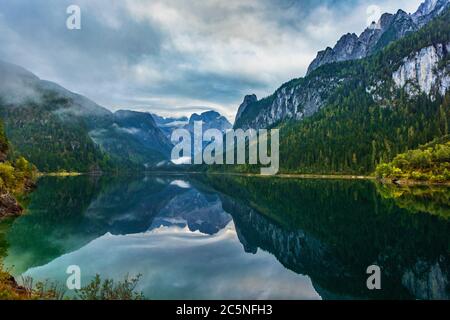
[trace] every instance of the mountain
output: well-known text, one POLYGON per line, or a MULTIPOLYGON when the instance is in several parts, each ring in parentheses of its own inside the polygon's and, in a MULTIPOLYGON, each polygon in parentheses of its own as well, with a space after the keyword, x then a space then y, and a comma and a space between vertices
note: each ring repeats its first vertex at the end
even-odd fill
MULTIPOLYGON (((284 84, 272 95, 260 100, 248 95, 239 109, 234 128, 268 128, 278 126, 281 130, 280 155, 282 171, 309 173, 372 173, 378 163, 392 160, 395 155, 416 147, 448 133, 450 115, 448 106, 450 82, 450 9, 447 8, 418 31, 412 32, 366 58, 322 65, 304 78, 294 79, 284 84)), ((424 11, 436 12, 437 4, 424 11)))
MULTIPOLYGON (((287 120, 301 120, 314 114, 325 105, 331 94, 339 87, 354 78, 355 74, 345 73, 345 65, 332 63, 337 61, 351 63, 364 58, 368 58, 379 52, 389 44, 409 34, 413 34, 430 22, 433 17, 438 17, 450 9, 450 0, 426 0, 414 15, 409 15, 400 10, 396 15, 384 14, 378 23, 367 29, 358 37, 354 34, 344 35, 338 42, 334 50, 330 48, 319 54, 319 58, 312 62, 307 77, 295 79, 283 85, 271 96, 258 100, 255 95, 246 96, 237 114, 234 126, 236 128, 253 128, 270 127, 287 120), (316 70, 321 66, 330 66, 325 70, 316 70)), ((424 66, 424 72, 418 78, 420 87, 424 89, 424 81, 428 81, 429 92, 436 80, 426 78, 439 78, 441 95, 447 86, 445 72, 440 75, 436 75, 432 68, 437 66, 446 54, 447 50, 445 42, 442 48, 431 49, 430 45, 427 52, 419 52, 415 60, 407 64, 405 70, 400 70, 393 76, 398 86, 405 85, 407 78, 416 77, 412 74, 424 66), (418 61, 417 69, 411 66, 418 61), (412 70, 406 75, 406 69, 412 70)), ((408 60, 410 52, 405 52, 404 58, 408 60)))
POLYGON ((119 162, 127 162, 133 166, 142 166, 149 168, 170 157, 170 152, 172 148, 172 144, 164 134, 157 126, 151 114, 125 110, 119 110, 110 116, 109 121, 99 127, 95 127, 88 133, 95 143, 112 158, 119 162))
MULTIPOLYGON (((194 133, 194 126, 195 122, 202 122, 202 131, 204 132, 209 129, 217 129, 223 133, 232 128, 231 123, 222 115, 215 111, 207 111, 200 114, 195 113, 191 115, 189 119, 185 117, 175 118, 165 118, 155 115, 153 115, 158 126, 164 133, 169 140, 171 139, 172 132, 177 129, 183 129, 188 130, 191 134, 192 137, 194 133)), ((194 152, 194 139, 192 139, 192 143, 191 147, 192 152, 191 156, 183 155, 183 157, 187 162, 187 157, 192 158, 194 152)), ((208 144, 203 143, 202 151, 208 144)))
POLYGON ((230 222, 231 218, 228 213, 223 210, 221 201, 217 195, 204 193, 191 186, 188 182, 180 180, 173 180, 170 185, 179 186, 187 191, 179 191, 177 195, 164 207, 154 219, 150 230, 158 228, 162 226, 177 226, 183 228, 187 226, 191 232, 199 231, 202 233, 211 235, 215 234, 224 228, 230 222))
POLYGON ((21 67, 0 61, 0 116, 4 122, 6 133, 12 145, 13 153, 24 155, 42 171, 52 171, 65 170, 85 172, 96 170, 110 170, 120 167, 139 168, 155 164, 163 159, 167 159, 171 145, 158 128, 150 115, 143 113, 119 112, 115 114, 83 96, 73 93, 55 83, 43 80, 21 67))
POLYGON ((227 130, 232 128, 231 123, 222 115, 215 111, 208 111, 200 114, 200 115, 195 113, 191 115, 188 124, 184 128, 188 130, 193 133, 194 129, 194 122, 202 122, 203 131, 210 129, 217 129, 224 133, 227 130))
POLYGON ((401 10, 399 10, 395 15, 384 13, 378 22, 374 22, 359 36, 349 33, 343 36, 337 43, 334 48, 327 47, 324 51, 319 52, 317 56, 308 68, 308 74, 325 64, 343 61, 359 59, 369 56, 385 47, 392 42, 397 40, 412 32, 417 31, 438 15, 442 13, 445 9, 450 7, 450 0, 426 0, 412 16, 401 10))
POLYGON ((188 124, 189 120, 186 116, 180 117, 162 117, 156 114, 152 114, 153 119, 155 120, 156 124, 169 140, 170 140, 173 130, 181 128, 188 124))
POLYGON ((219 113, 215 111, 207 111, 200 114, 194 113, 189 118, 185 117, 162 117, 152 113, 152 115, 158 127, 163 131, 166 136, 170 139, 173 131, 177 129, 186 129, 193 133, 194 125, 195 122, 202 122, 203 131, 210 129, 217 129, 223 132, 227 130, 232 128, 231 123, 223 116, 219 113))

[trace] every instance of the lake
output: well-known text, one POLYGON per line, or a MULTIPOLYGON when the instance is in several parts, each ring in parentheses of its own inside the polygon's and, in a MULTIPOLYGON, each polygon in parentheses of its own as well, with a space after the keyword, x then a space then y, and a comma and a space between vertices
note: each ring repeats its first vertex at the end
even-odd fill
POLYGON ((68 266, 77 265, 81 270, 83 286, 97 274, 106 279, 122 280, 128 276, 141 275, 137 289, 150 299, 449 299, 450 257, 450 189, 446 187, 397 188, 379 185, 371 181, 291 179, 214 175, 148 175, 140 177, 43 177, 38 182, 38 188, 25 200, 26 214, 2 227, 3 237, 1 249, 5 266, 19 280, 27 275, 38 281, 48 280, 64 285, 68 276, 66 272, 68 266), (371 264, 381 267, 381 290, 368 290, 366 282, 369 276, 366 271, 371 264))

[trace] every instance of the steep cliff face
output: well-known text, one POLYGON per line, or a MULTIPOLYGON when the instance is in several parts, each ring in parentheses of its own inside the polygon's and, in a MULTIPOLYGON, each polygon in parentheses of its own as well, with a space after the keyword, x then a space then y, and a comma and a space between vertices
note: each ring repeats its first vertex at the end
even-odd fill
MULTIPOLYGON (((348 266, 349 261, 345 262, 339 259, 333 247, 328 245, 310 234, 302 230, 287 230, 279 226, 252 209, 236 202, 225 196, 221 196, 224 209, 232 214, 235 223, 238 236, 246 252, 255 253, 260 249, 272 253, 286 267, 298 273, 310 276, 316 289, 320 290, 322 297, 335 299, 352 298, 363 298, 368 292, 358 292, 358 283, 365 284, 364 275, 356 273, 348 266), (338 282, 355 284, 354 288, 342 285, 335 287, 338 282), (347 289, 337 292, 335 288, 343 288, 347 289)), ((401 283, 411 296, 420 299, 449 299, 449 294, 447 287, 449 283, 448 274, 448 259, 442 256, 435 261, 418 260, 415 264, 406 266, 395 266, 385 265, 383 270, 389 275, 384 279, 385 285, 389 282, 401 283)), ((378 263, 382 263, 384 254, 380 254, 378 263)))
POLYGON ((386 13, 382 15, 378 22, 373 22, 359 37, 355 34, 347 34, 342 37, 333 48, 329 47, 323 51, 320 51, 309 67, 307 74, 309 74, 321 66, 330 63, 359 59, 364 58, 382 49, 392 42, 402 38, 408 34, 416 31, 420 29, 450 6, 449 0, 426 0, 414 14, 408 14, 401 9, 394 15, 386 13))
POLYGON ((349 33, 341 37, 334 48, 327 47, 324 51, 320 51, 309 67, 307 74, 309 74, 316 69, 325 64, 336 62, 359 59, 365 57, 374 40, 378 38, 380 33, 378 29, 372 28, 374 29, 368 29, 362 34, 360 39, 355 33, 349 33))
POLYGON ((414 266, 407 270, 405 272, 402 277, 402 283, 417 299, 427 299, 448 300, 450 297, 449 293, 447 289, 449 285, 448 272, 449 272, 445 257, 441 257, 441 259, 434 264, 423 261, 418 261, 414 266))
POLYGON ((232 127, 229 121, 223 116, 219 113, 215 111, 207 111, 200 114, 195 114, 197 113, 192 114, 187 125, 184 127, 192 133, 194 129, 194 122, 202 122, 202 127, 204 131, 210 129, 217 129, 224 132, 232 127))
POLYGON ((421 93, 425 93, 435 99, 437 94, 444 95, 450 87, 450 63, 449 59, 450 43, 440 43, 422 49, 403 59, 403 63, 399 69, 393 73, 392 77, 397 87, 402 88, 411 96, 416 96, 421 93))
POLYGON ((288 120, 299 120, 312 115, 320 109, 325 103, 330 94, 340 85, 349 79, 349 75, 341 75, 337 76, 329 75, 321 76, 309 77, 305 79, 298 79, 284 85, 271 96, 267 98, 257 101, 251 100, 244 101, 239 110, 234 127, 245 129, 251 128, 256 129, 271 127, 281 121, 288 120))
POLYGON ((240 118, 247 109, 248 106, 258 101, 257 95, 253 94, 252 95, 248 95, 244 97, 244 101, 242 103, 239 107, 236 116, 236 118, 240 118))
POLYGON ((422 26, 428 23, 432 19, 436 16, 440 14, 447 8, 448 8, 449 2, 448 0, 427 0, 421 4, 417 11, 412 15, 412 17, 417 25, 422 26))
MULTIPOLYGON (((446 35, 449 22, 445 22, 449 14, 447 9, 443 14, 443 8, 449 8, 449 0, 444 1, 440 0, 413 16, 400 11, 394 16, 387 14, 383 15, 378 23, 365 31, 359 38, 354 34, 348 34, 341 38, 336 46, 337 50, 329 48, 320 54, 322 60, 327 63, 304 78, 295 79, 281 86, 273 95, 258 101, 246 98, 239 109, 234 127, 243 129, 254 128, 267 128, 289 120, 301 120, 314 114, 327 104, 338 88, 347 87, 346 94, 353 89, 346 84, 353 83, 367 83, 367 92, 371 94, 375 103, 382 107, 387 106, 394 96, 395 88, 404 88, 412 96, 424 91, 434 99, 438 94, 445 95, 449 87, 449 66, 448 61, 449 43, 446 35), (415 32, 420 17, 430 17, 438 15, 431 23, 415 32), (400 37, 404 39, 397 41, 384 50, 362 60, 360 58, 366 56, 366 52, 375 52, 400 37), (439 33, 435 33, 433 40, 428 39, 434 25, 439 25, 439 33), (335 60, 341 63, 330 64, 335 60)), ((319 62, 315 61, 312 65, 313 67, 319 62)))

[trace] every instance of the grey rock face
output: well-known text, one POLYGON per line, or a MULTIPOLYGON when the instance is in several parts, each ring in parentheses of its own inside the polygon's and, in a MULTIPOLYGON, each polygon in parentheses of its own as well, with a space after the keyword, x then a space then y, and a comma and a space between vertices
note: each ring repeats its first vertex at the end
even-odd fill
POLYGON ((235 128, 240 128, 245 130, 250 128, 255 129, 261 129, 270 127, 281 121, 288 120, 299 120, 312 115, 318 111, 325 103, 330 94, 347 78, 342 78, 330 76, 331 77, 310 77, 305 79, 301 79, 299 85, 286 85, 277 90, 273 96, 269 99, 269 103, 260 110, 257 110, 257 115, 253 117, 251 115, 252 110, 244 109, 236 119, 235 128))
MULTIPOLYGON (((335 47, 319 52, 317 58, 313 61, 305 78, 293 80, 276 91, 271 97, 255 102, 256 97, 246 98, 238 110, 234 127, 245 129, 252 128, 257 129, 270 127, 280 122, 288 120, 299 120, 312 115, 324 105, 332 92, 352 76, 332 76, 326 72, 318 73, 312 73, 312 71, 325 64, 336 62, 354 60, 364 58, 381 49, 393 41, 397 40, 412 32, 416 31, 424 25, 424 21, 429 21, 443 12, 445 8, 450 7, 450 0, 426 0, 415 14, 410 15, 400 9, 395 15, 386 13, 382 15, 378 22, 373 24, 362 33, 359 37, 355 34, 346 34, 338 42, 335 47)), ((417 88, 427 93, 436 94, 436 93, 445 94, 449 87, 448 67, 440 71, 434 70, 443 57, 449 50, 445 44, 440 49, 437 47, 433 49, 429 48, 419 53, 417 57, 406 57, 402 68, 393 75, 394 82, 399 87, 406 87, 411 95, 418 92, 417 88)), ((374 100, 380 102, 381 97, 373 94, 374 100)), ((374 92, 369 87, 368 92, 374 92)))
POLYGON ((434 17, 438 15, 444 11, 449 5, 449 0, 428 0, 421 4, 419 8, 412 16, 412 17, 417 25, 422 26, 426 24, 434 17))
POLYGON ((450 298, 447 288, 449 284, 449 280, 447 276, 446 265, 442 256, 442 262, 438 261, 434 264, 431 264, 423 261, 419 261, 411 268, 404 273, 402 277, 402 283, 413 295, 419 299, 431 299, 446 300, 450 298))
POLYGON ((435 17, 442 13, 450 4, 449 0, 426 0, 414 14, 410 15, 400 9, 395 15, 388 14, 384 14, 377 23, 373 22, 359 37, 355 34, 348 34, 343 36, 337 43, 333 49, 329 47, 323 51, 320 51, 309 67, 307 74, 308 74, 325 64, 364 58, 385 47, 391 42, 399 39, 411 32, 417 31, 435 17))
POLYGON ((441 62, 450 52, 450 43, 441 43, 421 49, 421 50, 403 59, 403 63, 400 67, 392 76, 396 86, 400 88, 404 88, 408 95, 415 96, 423 92, 435 99, 437 94, 444 96, 450 87, 450 64, 448 63, 441 68, 438 67, 441 62))
POLYGON ((369 41, 373 39, 373 35, 377 33, 375 29, 369 29, 364 32, 362 40, 355 34, 347 34, 341 37, 334 48, 329 47, 323 51, 319 52, 317 58, 313 61, 308 69, 308 74, 309 74, 316 69, 322 65, 337 62, 351 60, 360 59, 366 56, 368 47, 371 42, 365 42, 361 40, 369 41))
POLYGON ((203 125, 202 126, 203 130, 213 129, 217 129, 224 132, 232 127, 229 121, 222 115, 215 111, 207 111, 199 115, 195 113, 190 116, 189 123, 184 127, 193 133, 194 123, 201 121, 203 125))

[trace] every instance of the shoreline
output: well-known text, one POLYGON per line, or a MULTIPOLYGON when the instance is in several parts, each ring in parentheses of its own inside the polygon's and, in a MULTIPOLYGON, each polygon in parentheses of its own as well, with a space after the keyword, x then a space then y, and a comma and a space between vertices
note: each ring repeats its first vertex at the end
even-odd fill
MULTIPOLYGON (((450 181, 444 182, 419 181, 417 180, 401 179, 396 181, 389 179, 379 179, 374 176, 366 175, 334 174, 310 174, 288 173, 282 173, 275 175, 263 175, 256 173, 223 172, 189 171, 144 171, 140 172, 128 172, 124 175, 134 175, 138 174, 149 175, 172 175, 176 176, 191 175, 216 175, 249 177, 270 178, 292 179, 341 180, 360 180, 375 181, 387 185, 394 185, 399 187, 406 186, 450 186, 450 181)), ((65 172, 49 172, 45 173, 41 172, 37 174, 37 178, 44 177, 64 177, 89 176, 94 176, 111 175, 107 172, 101 174, 97 173, 65 172)), ((115 176, 120 176, 121 174, 114 173, 115 176)))
POLYGON ((86 175, 86 173, 74 172, 39 172, 37 175, 37 177, 49 176, 54 177, 62 177, 77 176, 86 175))
POLYGON ((380 179, 382 180, 377 180, 382 184, 387 185, 391 185, 399 187, 418 186, 450 186, 450 181, 442 182, 423 181, 406 179, 393 180, 389 179, 380 179))

